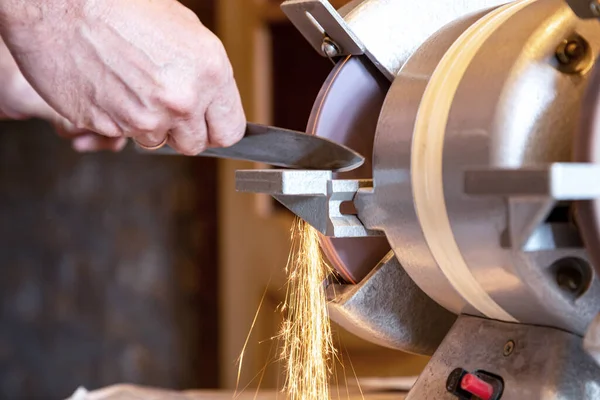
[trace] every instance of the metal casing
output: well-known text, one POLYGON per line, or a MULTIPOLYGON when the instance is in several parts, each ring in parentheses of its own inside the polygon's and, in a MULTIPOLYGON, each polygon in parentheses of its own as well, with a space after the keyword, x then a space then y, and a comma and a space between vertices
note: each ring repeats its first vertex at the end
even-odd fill
POLYGON ((598 309, 598 283, 595 276, 585 294, 575 299, 559 289, 550 268, 556 260, 571 257, 588 260, 584 247, 564 244, 542 230, 528 248, 522 248, 505 241, 512 200, 501 197, 471 197, 464 193, 464 171, 476 167, 521 167, 571 160, 571 144, 588 75, 563 73, 556 64, 555 51, 564 39, 576 32, 586 39, 596 54, 600 43, 600 26, 594 21, 580 21, 563 1, 556 0, 514 2, 482 18, 455 41, 447 52, 444 48, 452 34, 444 34, 426 44, 405 64, 387 96, 376 135, 374 171, 374 201, 381 214, 364 216, 369 227, 383 229, 399 259, 409 274, 424 291, 438 302, 456 313, 470 313, 500 320, 554 326, 582 335, 598 309), (437 103, 450 95, 445 111, 437 103), (455 53, 449 63, 449 50, 455 53))

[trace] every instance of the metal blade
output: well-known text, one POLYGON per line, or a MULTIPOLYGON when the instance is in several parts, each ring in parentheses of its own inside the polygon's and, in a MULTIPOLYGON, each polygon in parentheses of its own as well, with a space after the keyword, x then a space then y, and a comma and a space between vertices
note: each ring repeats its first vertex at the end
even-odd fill
MULTIPOLYGON (((365 160, 363 156, 349 148, 324 138, 315 136, 300 132, 274 127, 249 123, 244 137, 233 146, 225 148, 210 148, 196 156, 234 159, 261 163, 285 168, 319 170, 328 170, 336 172, 350 171, 361 166, 365 160)), ((164 155, 181 155, 171 148, 166 146, 160 149, 150 151, 137 147, 138 151, 145 154, 164 155)))

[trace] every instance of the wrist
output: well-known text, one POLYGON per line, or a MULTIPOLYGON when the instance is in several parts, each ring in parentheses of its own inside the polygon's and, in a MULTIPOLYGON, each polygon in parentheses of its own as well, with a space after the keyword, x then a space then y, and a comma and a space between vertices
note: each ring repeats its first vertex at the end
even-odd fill
POLYGON ((10 41, 13 36, 20 35, 24 33, 37 32, 47 35, 61 28, 70 27, 86 13, 90 8, 95 8, 97 3, 102 3, 94 0, 0 0, 0 34, 10 41), (49 29, 49 33, 44 31, 49 29))
POLYGON ((10 0, 2 0, 0 3, 0 28, 4 34, 4 32, 8 32, 20 26, 28 26, 34 21, 38 20, 42 17, 44 5, 43 1, 37 0, 26 1, 10 0))

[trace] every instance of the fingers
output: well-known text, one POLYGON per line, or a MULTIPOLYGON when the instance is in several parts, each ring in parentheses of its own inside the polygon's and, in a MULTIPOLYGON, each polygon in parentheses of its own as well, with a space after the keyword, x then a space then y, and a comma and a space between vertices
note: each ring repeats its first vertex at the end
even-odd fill
MULTIPOLYGON (((168 137, 167 144, 180 153, 186 155, 197 155, 209 147, 227 147, 236 143, 244 135, 246 121, 242 106, 240 97, 235 84, 231 83, 216 95, 205 113, 201 112, 190 119, 180 119, 168 132, 163 130, 150 133, 146 128, 143 133, 130 134, 140 146, 151 148, 161 144, 168 137)), ((72 147, 79 152, 112 151, 117 152, 123 150, 128 140, 124 137, 111 137, 101 136, 84 129, 80 129, 62 117, 54 119, 54 125, 59 136, 73 140, 72 147)))
MULTIPOLYGON (((168 145, 177 151, 185 155, 197 155, 209 147, 228 147, 236 143, 243 137, 246 127, 246 120, 240 96, 235 83, 232 81, 217 93, 204 114, 195 115, 192 119, 181 120, 169 132, 168 145)), ((159 144, 164 140, 164 135, 157 135, 151 138, 152 142, 143 142, 136 136, 136 142, 149 146, 159 144)))
MULTIPOLYGON (((240 96, 235 84, 232 79, 220 90, 216 91, 207 108, 200 108, 187 119, 180 119, 169 132, 168 144, 177 151, 185 155, 197 155, 209 147, 228 147, 239 141, 244 135, 246 124, 246 120, 240 96)), ((160 143, 164 136, 160 138, 156 137, 153 143, 160 143)))
MULTIPOLYGON (((136 117, 121 117, 127 122, 123 124, 129 128, 125 132, 124 136, 128 136, 134 138, 137 143, 142 146, 151 148, 160 145, 164 143, 172 123, 172 116, 160 116, 147 110, 140 110, 136 113, 136 117)), ((131 108, 136 109, 132 105, 131 108)))
POLYGON ((57 135, 63 138, 72 140, 72 145, 73 149, 79 152, 91 152, 104 151, 119 152, 127 145, 127 139, 123 137, 105 137, 85 129, 76 128, 74 124, 59 116, 57 116, 52 120, 57 135))
POLYGON ((127 145, 127 138, 111 138, 92 133, 87 133, 76 137, 73 139, 72 144, 73 149, 82 153, 103 151, 120 152, 127 145))
POLYGON ((52 121, 55 130, 58 136, 63 138, 70 139, 81 135, 85 133, 90 133, 90 131, 83 129, 78 128, 73 124, 66 119, 57 114, 49 121, 52 121))
POLYGON ((168 145, 182 154, 191 156, 199 154, 207 148, 207 125, 204 116, 188 120, 180 121, 169 133, 168 145))
POLYGON ((158 134, 157 133, 153 134, 149 134, 137 135, 133 137, 136 143, 142 147, 148 148, 152 149, 153 148, 161 147, 165 142, 167 138, 167 133, 158 134))
POLYGON ((228 147, 236 143, 243 137, 246 127, 246 119, 242 105, 240 94, 233 79, 230 79, 228 83, 218 92, 206 111, 206 122, 208 129, 208 135, 207 139, 209 147, 228 147))

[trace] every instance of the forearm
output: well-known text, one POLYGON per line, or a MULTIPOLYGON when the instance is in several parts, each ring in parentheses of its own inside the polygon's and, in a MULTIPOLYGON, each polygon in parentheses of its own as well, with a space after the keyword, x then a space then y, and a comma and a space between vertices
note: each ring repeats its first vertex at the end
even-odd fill
POLYGON ((56 114, 54 110, 46 104, 40 96, 31 86, 24 77, 8 48, 0 35, 0 119, 24 119, 35 117, 49 119, 53 119, 56 114))
MULTIPOLYGON (((0 31, 5 37, 12 31, 21 27, 27 27, 42 17, 48 4, 44 4, 44 0, 30 0, 26 1, 12 0, 0 0, 0 31)), ((50 0, 46 3, 57 3, 59 2, 50 0)))
MULTIPOLYGON (((4 118, 23 119, 22 112, 27 117, 53 118, 56 113, 40 96, 32 87, 29 81, 30 76, 25 77, 22 72, 24 69, 23 60, 28 54, 49 51, 58 46, 60 41, 67 43, 71 40, 69 32, 77 29, 78 24, 76 17, 81 7, 88 3, 93 4, 96 0, 0 0, 0 41, 0 72, 0 109, 4 118)), ((110 0, 100 0, 106 2, 110 0)))
POLYGON ((28 26, 48 16, 60 13, 66 16, 71 13, 81 8, 81 5, 86 2, 83 0, 30 0, 25 1, 21 0, 0 0, 0 26, 2 30, 6 29, 17 28, 20 26, 28 26))

